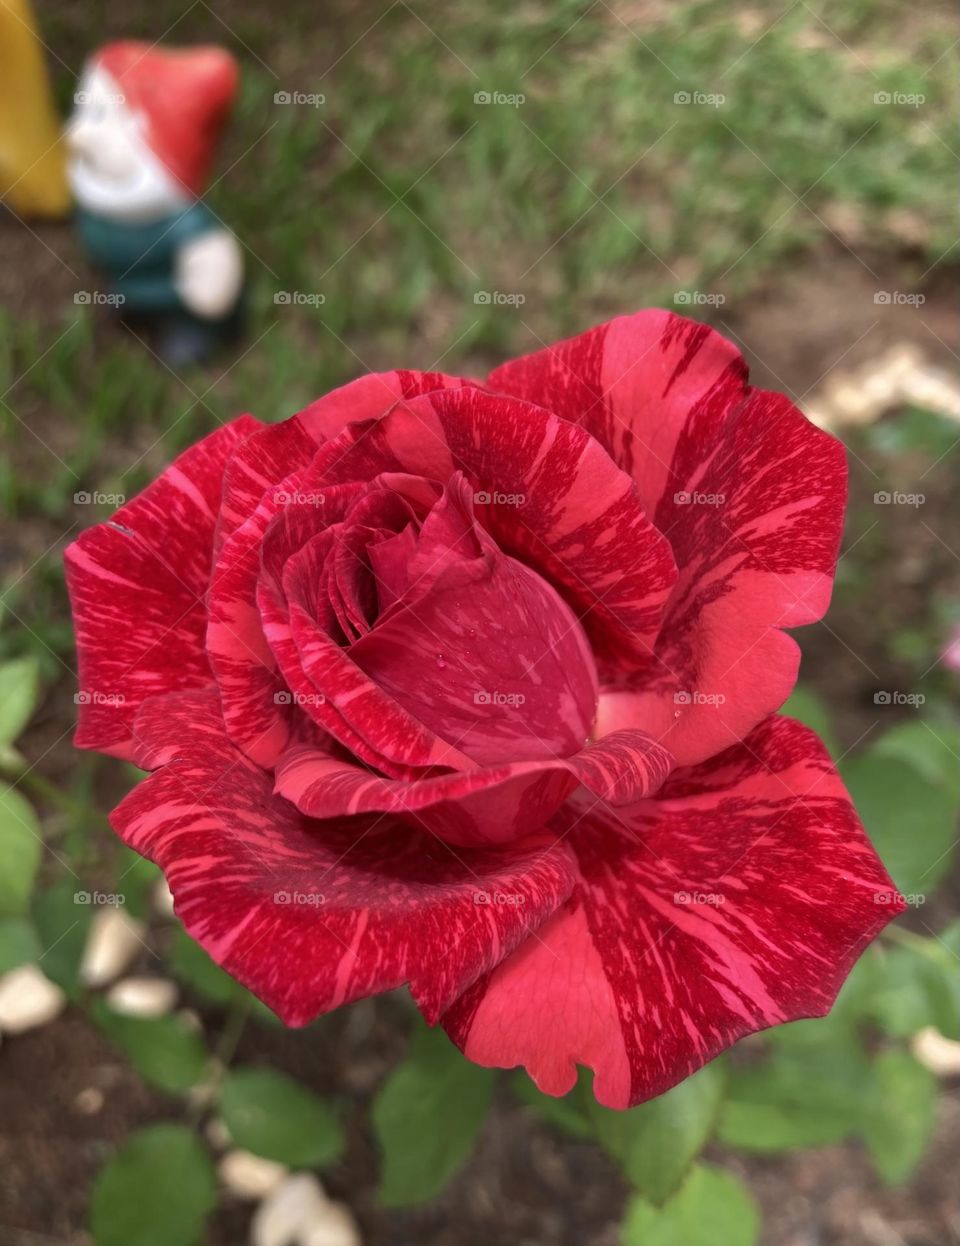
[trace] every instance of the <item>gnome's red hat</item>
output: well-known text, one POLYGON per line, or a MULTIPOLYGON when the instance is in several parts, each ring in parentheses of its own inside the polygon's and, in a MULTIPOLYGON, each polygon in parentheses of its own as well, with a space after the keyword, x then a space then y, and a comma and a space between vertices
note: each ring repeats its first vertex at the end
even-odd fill
POLYGON ((229 115, 237 89, 238 69, 235 59, 225 50, 214 45, 185 49, 169 49, 137 41, 119 41, 102 46, 92 60, 114 80, 128 108, 146 118, 145 139, 156 156, 185 190, 198 197, 206 186, 218 142, 229 115))

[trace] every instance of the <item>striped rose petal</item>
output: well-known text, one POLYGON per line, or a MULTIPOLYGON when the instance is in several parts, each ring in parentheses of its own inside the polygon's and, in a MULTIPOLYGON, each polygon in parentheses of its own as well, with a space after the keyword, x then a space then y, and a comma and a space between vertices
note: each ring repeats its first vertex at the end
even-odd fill
POLYGON ((595 1070, 594 1094, 606 1106, 623 1109, 664 1092, 744 1035, 778 1023, 827 1013, 849 970, 869 942, 899 911, 890 879, 874 852, 823 747, 811 731, 788 718, 770 718, 744 742, 706 763, 675 774, 654 798, 615 812, 582 798, 569 802, 550 823, 576 855, 579 879, 568 902, 519 950, 464 994, 442 1019, 447 1030, 469 1058, 486 1067, 524 1065, 542 1091, 560 1096, 573 1088, 579 1063, 595 1070))

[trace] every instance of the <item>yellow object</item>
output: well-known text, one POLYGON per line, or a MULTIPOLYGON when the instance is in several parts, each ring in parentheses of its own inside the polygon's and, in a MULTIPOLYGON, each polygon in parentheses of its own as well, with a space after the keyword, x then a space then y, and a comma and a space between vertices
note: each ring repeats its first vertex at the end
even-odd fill
POLYGON ((0 200, 20 216, 51 218, 63 217, 70 211, 71 203, 65 172, 65 155, 60 133, 60 122, 54 106, 46 64, 29 0, 0 0, 0 200))

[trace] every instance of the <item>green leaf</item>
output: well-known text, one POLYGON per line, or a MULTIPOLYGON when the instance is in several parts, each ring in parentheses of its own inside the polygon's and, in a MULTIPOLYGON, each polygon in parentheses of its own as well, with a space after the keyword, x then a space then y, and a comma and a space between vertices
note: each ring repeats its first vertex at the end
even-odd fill
POLYGON ((875 749, 854 759, 841 770, 859 814, 873 843, 898 889, 905 895, 918 897, 930 893, 950 865, 956 833, 958 805, 957 793, 945 784, 939 786, 913 764, 875 749))
POLYGON ((493 1087, 494 1073, 470 1063, 439 1029, 418 1028, 405 1060, 393 1071, 375 1100, 372 1113, 374 1129, 384 1158, 379 1199, 392 1207, 424 1201, 436 1196, 469 1155, 488 1110, 493 1087))
POLYGON ((241 1068, 228 1073, 221 1092, 221 1114, 233 1141, 239 1146, 266 1158, 297 1167, 310 1167, 330 1162, 340 1152, 343 1142, 340 1126, 328 1106, 310 1090, 284 1075, 269 1069, 241 1068))
POLYGON ((13 744, 29 721, 35 709, 39 689, 37 660, 31 656, 0 663, 0 748, 4 749, 13 744))
POLYGON ((96 1246, 196 1246, 202 1239, 205 1220, 216 1204, 216 1181, 211 1160, 194 1131, 181 1125, 161 1124, 139 1130, 130 1137, 99 1174, 93 1190, 91 1204, 91 1230, 96 1246))
POLYGON ((36 934, 32 926, 24 920, 11 918, 12 919, 0 919, 0 975, 23 964, 36 962, 40 959, 41 950, 36 934))
POLYGON ((899 1184, 908 1178, 922 1157, 935 1123, 936 1109, 936 1089, 934 1076, 903 1049, 891 1049, 881 1054, 874 1063, 875 1089, 862 1129, 863 1135, 877 1170, 888 1184, 899 1184))
MULTIPOLYGON (((729 1090, 720 1115, 718 1135, 723 1142, 745 1149, 763 1152, 824 1145, 838 1141, 856 1128, 872 1086, 869 1065, 854 1036, 829 1025, 820 1041, 809 1028, 797 1035, 783 1035, 777 1030, 778 1039, 772 1055, 762 1064, 739 1069, 731 1075, 729 1090)), ((788 1031, 820 1023, 802 1022, 782 1028, 788 1031)))
POLYGON ((9 786, 0 788, 0 916, 21 916, 26 913, 42 850, 42 838, 40 825, 33 809, 20 793, 9 786))
POLYGON ((836 758, 840 754, 834 737, 825 703, 813 690, 805 686, 797 686, 788 700, 781 709, 782 713, 799 721, 816 732, 827 748, 832 757, 836 758))
POLYGON ((960 751, 960 729, 948 722, 920 719, 899 724, 884 733, 871 750, 880 757, 895 757, 912 765, 932 783, 954 793, 955 797, 960 793, 960 766, 957 761, 960 751))
POLYGON ((599 1141, 622 1166, 632 1184, 651 1203, 661 1203, 675 1191, 714 1129, 725 1083, 724 1070, 717 1063, 706 1066, 661 1096, 628 1111, 615 1111, 591 1102, 590 1110, 599 1141))
POLYGON ((252 1017, 277 1025, 283 1024, 270 1009, 217 965, 197 942, 180 926, 174 930, 167 958, 174 975, 185 985, 210 1003, 222 1007, 228 1007, 236 1001, 245 999, 249 1005, 252 1017))
POLYGON ((208 1054, 201 1038, 179 1016, 164 1016, 153 1018, 129 1016, 115 1012, 99 997, 91 1004, 91 1013, 97 1025, 127 1056, 133 1065, 148 1083, 169 1094, 182 1094, 201 1081, 206 1071, 208 1054))
POLYGON ((511 1081, 514 1092, 521 1101, 534 1108, 546 1123, 572 1137, 591 1138, 594 1132, 589 1113, 587 1096, 591 1094, 586 1076, 582 1070, 576 1086, 565 1096, 559 1097, 542 1093, 525 1072, 519 1071, 511 1081))
POLYGON ((82 989, 79 979, 79 969, 93 912, 91 906, 76 903, 77 884, 75 880, 66 879, 35 896, 33 902, 33 918, 41 946, 40 967, 47 976, 75 999, 82 989))
POLYGON ((697 1165, 690 1173, 680 1189, 663 1207, 659 1209, 641 1196, 634 1197, 628 1205, 621 1236, 622 1246, 753 1246, 759 1233, 759 1215, 750 1193, 733 1174, 713 1166, 697 1165))
POLYGON ((119 855, 115 891, 123 895, 126 910, 133 916, 140 919, 147 919, 150 913, 152 889, 162 874, 159 868, 151 861, 122 844, 119 855))

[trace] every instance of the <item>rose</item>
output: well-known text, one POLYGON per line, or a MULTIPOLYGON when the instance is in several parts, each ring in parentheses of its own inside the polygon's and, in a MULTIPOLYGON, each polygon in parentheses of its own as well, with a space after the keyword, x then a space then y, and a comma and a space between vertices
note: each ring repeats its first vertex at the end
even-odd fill
POLYGON ((657 310, 624 318, 497 369, 483 385, 428 372, 365 375, 276 426, 242 416, 196 445, 110 521, 87 530, 67 553, 82 686, 118 689, 116 703, 83 702, 76 741, 154 769, 111 818, 122 839, 163 867, 185 926, 216 960, 294 1026, 347 1001, 407 983, 429 1022, 441 1022, 470 1058, 488 1066, 524 1064, 545 1092, 566 1093, 580 1063, 594 1068, 597 1098, 620 1108, 665 1090, 747 1031, 827 1010, 856 956, 901 906, 872 901, 890 886, 823 748, 810 731, 774 713, 794 685, 799 650, 781 630, 818 619, 827 606, 842 524, 845 472, 842 448, 779 395, 750 388, 737 350, 705 326, 657 310), (724 906, 676 905, 677 892, 724 895, 724 906), (717 507, 676 503, 700 492, 724 499, 717 507), (477 895, 511 896, 511 903, 477 904, 477 895), (496 496, 523 496, 524 506, 497 505, 496 496))

